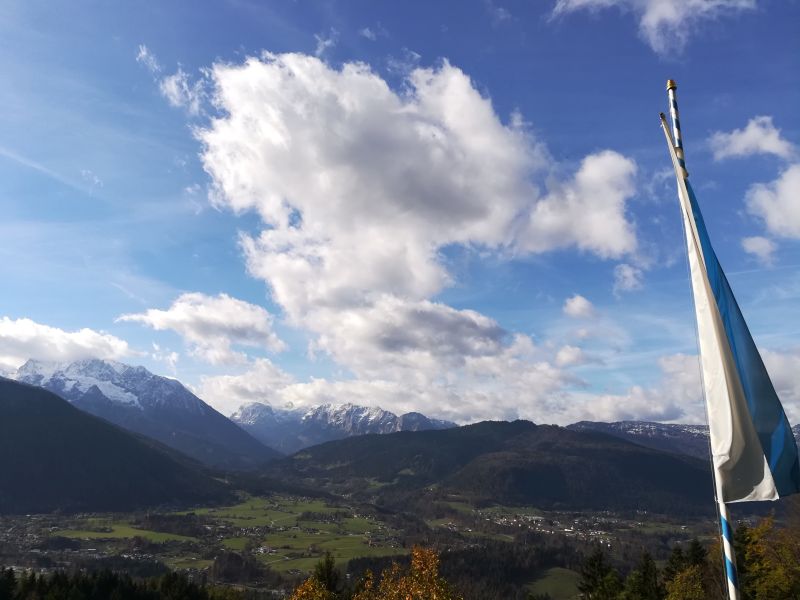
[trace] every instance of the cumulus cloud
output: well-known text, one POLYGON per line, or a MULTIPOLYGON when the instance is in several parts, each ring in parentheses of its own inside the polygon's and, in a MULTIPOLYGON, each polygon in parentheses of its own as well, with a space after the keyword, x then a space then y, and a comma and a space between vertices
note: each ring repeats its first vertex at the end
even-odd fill
POLYGON ((201 378, 200 384, 194 390, 198 396, 224 414, 229 415, 236 411, 243 404, 254 402, 258 402, 282 407, 285 403, 282 398, 286 387, 295 383, 294 378, 265 358, 260 358, 249 364, 245 372, 235 375, 206 376, 201 378))
MULTIPOLYGON (((632 386, 625 394, 574 394, 570 402, 565 404, 559 415, 559 422, 570 422, 581 419, 604 421, 633 420, 647 420, 703 424, 706 420, 699 361, 697 355, 675 354, 661 357, 658 362, 661 373, 661 379, 650 387, 632 386)), ((791 424, 798 424, 800 419, 800 350, 796 349, 778 351, 761 349, 760 353, 791 424)))
POLYGON ((556 366, 563 367, 577 365, 585 363, 588 360, 585 353, 581 348, 570 345, 565 345, 558 350, 555 359, 556 366))
POLYGON ((757 154, 770 154, 786 159, 791 158, 795 151, 794 146, 781 136, 781 131, 773 125, 772 116, 756 116, 749 121, 744 129, 736 129, 730 132, 714 132, 708 140, 715 160, 719 161, 731 157, 745 157, 757 154))
POLYGON ((800 423, 800 375, 800 349, 795 348, 781 351, 771 350, 760 350, 761 354, 770 377, 781 401, 788 418, 793 425, 800 423))
POLYGON ((521 232, 518 248, 536 253, 573 246, 593 253, 603 258, 617 258, 634 251, 637 243, 634 227, 625 214, 626 201, 634 195, 636 166, 634 162, 614 151, 607 150, 586 157, 572 179, 566 182, 553 184, 553 190, 533 207, 521 232))
POLYGON ((172 330, 179 334, 189 346, 193 354, 213 364, 225 364, 246 363, 246 356, 232 347, 239 345, 277 352, 285 349, 285 343, 272 331, 273 317, 263 308, 231 297, 223 293, 216 296, 209 296, 199 293, 185 293, 178 297, 167 310, 149 309, 143 313, 122 315, 117 321, 142 323, 156 330, 172 330))
POLYGON ((646 41, 655 52, 664 55, 680 52, 685 46, 690 36, 705 22, 712 21, 727 15, 733 15, 756 8, 756 0, 557 0, 552 15, 556 17, 583 10, 594 12, 609 8, 617 8, 621 11, 633 13, 638 20, 640 36, 646 41))
POLYGON ((213 180, 215 203, 241 211, 255 208, 269 226, 259 237, 243 239, 251 269, 269 280, 277 300, 292 315, 315 303, 349 305, 374 291, 419 299, 431 297, 451 281, 437 254, 439 249, 450 244, 478 245, 498 249, 512 247, 519 252, 541 252, 572 245, 606 256, 617 256, 636 247, 633 227, 624 217, 624 198, 631 193, 632 162, 612 152, 587 157, 576 176, 539 201, 531 177, 550 164, 541 144, 535 141, 518 118, 502 124, 488 99, 482 96, 463 72, 445 62, 439 69, 413 69, 408 78, 408 93, 398 94, 364 64, 352 63, 335 70, 315 58, 302 55, 266 55, 261 59, 250 58, 243 66, 217 65, 213 70, 217 104, 228 114, 198 134, 204 145, 203 162, 213 180))
POLYGON ((475 311, 454 309, 446 305, 425 300, 412 302, 390 295, 384 295, 369 306, 330 311, 323 309, 315 312, 307 320, 314 330, 320 332, 315 348, 326 352, 359 376, 375 378, 394 370, 397 377, 438 376, 442 369, 462 368, 470 357, 495 356, 501 354, 513 341, 510 335, 493 320, 475 311))
POLYGON ((218 64, 209 72, 219 116, 198 132, 204 166, 212 180, 212 200, 219 208, 257 212, 265 225, 260 233, 240 237, 249 273, 265 281, 289 323, 311 332, 311 352, 328 354, 355 379, 287 385, 283 394, 307 399, 367 390, 384 392, 369 402, 400 411, 414 397, 430 403, 433 415, 459 419, 541 414, 537 402, 552 402, 570 379, 525 336, 513 334, 479 312, 455 309, 431 299, 454 282, 441 251, 455 244, 500 256, 521 255, 572 247, 606 258, 623 255, 636 247, 635 227, 625 218, 626 201, 634 192, 635 164, 624 157, 608 150, 588 157, 563 183, 550 172, 553 162, 518 114, 504 122, 464 72, 446 62, 435 68, 410 68, 401 92, 394 90, 365 64, 348 62, 337 69, 312 56, 264 54, 238 65, 218 64), (536 181, 549 180, 543 195, 536 181))
POLYGON ((589 318, 595 315, 595 309, 592 303, 582 295, 574 294, 564 302, 563 309, 564 314, 574 318, 589 318))
POLYGON ((89 358, 120 359, 133 353, 127 342, 108 333, 87 328, 74 331, 68 331, 39 323, 27 318, 13 319, 6 316, 0 318, 0 366, 9 370, 15 369, 31 358, 47 361, 68 362, 89 358))
POLYGON ((770 239, 760 236, 745 237, 741 241, 743 249, 748 253, 757 258, 760 263, 766 266, 772 265, 774 253, 778 246, 770 239))
POLYGON ((560 422, 573 422, 577 420, 615 421, 624 420, 636 420, 671 421, 693 423, 705 423, 705 409, 703 403, 699 365, 697 355, 675 354, 661 357, 658 362, 661 373, 661 379, 651 387, 633 386, 624 394, 599 394, 575 393, 571 402, 563 407, 559 416, 560 422))
POLYGON ((749 188, 745 198, 748 211, 752 214, 764 220, 767 230, 777 236, 796 239, 800 237, 800 189, 800 162, 789 166, 776 180, 766 184, 762 183, 756 184, 749 188))
POLYGON ((642 288, 642 283, 643 271, 639 268, 626 263, 623 263, 616 266, 614 270, 614 281, 613 290, 616 295, 622 292, 638 290, 642 288))
POLYGON ((476 353, 466 356, 455 366, 435 373, 425 368, 425 360, 420 361, 421 368, 403 371, 404 377, 397 373, 386 373, 387 377, 369 376, 336 380, 313 378, 307 382, 298 382, 266 359, 257 361, 246 371, 237 375, 205 377, 196 389, 198 395, 226 414, 232 413, 243 403, 255 401, 282 407, 302 408, 321 404, 350 402, 367 406, 378 406, 399 414, 411 411, 421 411, 428 415, 464 423, 488 419, 506 419, 527 418, 531 420, 553 422, 549 415, 563 398, 563 387, 576 382, 557 367, 540 357, 530 338, 517 336, 497 353, 476 353))

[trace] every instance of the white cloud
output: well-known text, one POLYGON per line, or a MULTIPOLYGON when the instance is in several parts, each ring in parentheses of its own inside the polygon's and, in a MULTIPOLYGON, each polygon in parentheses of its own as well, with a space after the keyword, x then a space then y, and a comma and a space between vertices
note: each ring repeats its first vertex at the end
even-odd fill
POLYGON ((347 64, 338 72, 315 58, 301 55, 266 55, 262 60, 250 59, 242 66, 218 65, 213 69, 217 104, 229 114, 198 135, 204 144, 203 162, 214 183, 214 202, 241 211, 255 208, 269 226, 259 237, 243 239, 252 272, 268 279, 276 299, 294 317, 317 305, 346 305, 360 302, 371 293, 389 293, 416 299, 428 298, 450 283, 450 277, 438 257, 438 249, 451 244, 479 245, 499 250, 511 246, 518 252, 542 252, 571 245, 607 256, 617 256, 636 247, 633 228, 624 218, 624 198, 631 193, 632 162, 608 151, 586 159, 575 177, 539 202, 530 178, 550 165, 542 146, 533 139, 518 118, 505 126, 463 72, 445 62, 439 69, 414 69, 408 78, 409 92, 399 96, 364 64, 347 64))
POLYGON ((329 354, 354 380, 288 384, 280 397, 314 398, 355 393, 375 392, 369 403, 399 410, 418 398, 431 403, 434 416, 463 419, 524 415, 539 418, 571 380, 525 336, 503 330, 495 321, 472 310, 457 310, 431 299, 454 281, 440 253, 446 246, 459 245, 504 256, 574 247, 606 257, 618 256, 636 248, 635 228, 625 218, 625 202, 633 192, 634 162, 610 151, 586 157, 577 172, 562 184, 551 175, 548 194, 541 198, 534 180, 546 178, 553 162, 518 114, 503 122, 465 74, 445 61, 438 68, 413 68, 405 74, 405 87, 398 93, 364 63, 346 63, 338 70, 311 56, 265 54, 239 65, 217 64, 210 73, 215 103, 222 114, 197 134, 203 144, 202 161, 212 180, 212 202, 239 212, 255 210, 266 224, 259 234, 240 238, 250 274, 264 280, 290 323, 309 331, 312 337, 311 351, 329 354))
POLYGON ((142 64, 153 74, 160 73, 161 67, 156 57, 144 44, 139 44, 136 61, 142 64))
POLYGON ((161 95, 174 107, 184 108, 190 115, 195 116, 200 115, 202 104, 206 96, 206 82, 204 77, 197 78, 195 81, 191 81, 189 75, 179 66, 175 73, 161 77, 162 67, 156 57, 145 45, 140 44, 136 60, 147 68, 153 76, 154 81, 158 84, 161 95))
POLYGON ((586 157, 572 179, 563 183, 554 183, 549 194, 534 205, 519 235, 518 247, 529 252, 538 253, 558 248, 574 247, 591 252, 603 258, 617 258, 634 251, 637 245, 635 230, 625 213, 626 201, 635 194, 634 177, 637 165, 631 160, 609 149, 586 157))
POLYGON ((204 377, 196 390, 199 396, 224 413, 229 415, 245 402, 265 402, 277 407, 309 407, 324 403, 353 403, 368 406, 378 406, 399 414, 411 411, 420 411, 430 416, 449 419, 462 423, 488 419, 505 419, 528 418, 534 420, 552 422, 548 415, 563 396, 562 388, 573 380, 547 361, 535 359, 536 351, 529 338, 519 336, 495 353, 473 353, 446 371, 434 373, 428 370, 423 356, 419 370, 410 368, 399 373, 387 373, 388 377, 364 377, 334 380, 312 378, 309 382, 296 382, 287 374, 265 359, 257 361, 244 374, 204 377))
POLYGON ((246 356, 232 348, 236 345, 258 348, 275 352, 283 350, 285 346, 272 329, 273 318, 264 308, 221 294, 213 297, 198 293, 185 293, 178 297, 167 310, 149 309, 145 313, 121 315, 117 321, 142 323, 156 330, 174 330, 189 344, 192 353, 213 364, 225 364, 246 363, 246 356))
POLYGON ((445 305, 424 300, 413 302, 386 294, 366 307, 316 311, 306 320, 312 329, 321 333, 314 346, 315 350, 322 350, 361 377, 379 378, 391 373, 397 378, 438 379, 443 369, 452 370, 464 367, 470 358, 503 355, 514 342, 512 336, 491 319, 472 310, 457 310, 445 305))
POLYGON ((169 369, 170 373, 174 376, 177 376, 177 364, 181 356, 177 352, 166 349, 163 349, 153 341, 152 346, 153 351, 150 354, 150 358, 156 361, 165 363, 169 369))
POLYGON ((224 414, 229 415, 236 411, 242 404, 253 402, 271 404, 279 407, 283 405, 282 395, 286 387, 294 383, 294 379, 266 358, 260 358, 252 362, 244 373, 237 375, 208 376, 202 377, 199 385, 194 390, 198 396, 224 414))
POLYGON ((563 312, 567 315, 574 318, 589 318, 595 315, 595 309, 591 302, 583 296, 578 294, 575 294, 566 300, 563 306, 563 312))
MULTIPOLYGON (((698 355, 674 354, 658 359, 662 379, 651 387, 633 386, 624 394, 574 394, 570 403, 566 404, 560 415, 560 422, 570 422, 581 419, 605 421, 630 420, 649 420, 703 424, 706 420, 698 355)), ((800 423, 800 350, 775 351, 761 349, 760 353, 791 424, 800 423)))
POLYGON ((491 19, 494 26, 498 26, 511 20, 512 18, 511 12, 507 9, 497 4, 492 0, 484 0, 484 5, 491 19))
POLYGON ((81 176, 83 180, 90 184, 91 188, 98 187, 103 187, 104 183, 102 179, 96 174, 92 171, 88 169, 82 169, 81 172, 81 176))
POLYGON ((359 35, 371 41, 377 41, 377 33, 368 27, 364 27, 359 31, 359 35))
POLYGON ((775 127, 770 116, 758 116, 751 119, 744 129, 736 129, 729 133, 721 132, 714 132, 709 139, 709 143, 716 161, 732 157, 745 157, 757 154, 771 154, 786 159, 790 158, 795 152, 793 145, 782 137, 780 130, 775 127))
POLYGON ((748 211, 764 220, 767 230, 776 236, 791 238, 800 238, 800 183, 800 162, 789 166, 775 181, 765 184, 760 183, 749 187, 745 197, 748 211))
POLYGON ((621 292, 637 290, 642 288, 642 283, 643 271, 639 268, 626 263, 623 263, 616 266, 614 270, 614 283, 613 290, 616 295, 621 292))
POLYGON ((74 331, 68 331, 38 323, 28 318, 12 319, 5 316, 0 319, 0 367, 15 369, 23 364, 27 359, 32 358, 46 361, 67 362, 89 358, 119 359, 134 353, 126 341, 107 333, 86 328, 74 331))
POLYGON ((748 253, 756 257, 760 263, 766 266, 772 265, 774 253, 778 246, 771 240, 767 238, 759 236, 745 237, 741 241, 743 249, 748 253))
POLYGON ((327 35, 321 33, 314 35, 316 41, 315 56, 319 58, 338 43, 339 32, 332 27, 327 35))
POLYGON ((756 8, 756 0, 557 0, 552 15, 556 17, 581 10, 596 11, 611 8, 632 12, 639 21, 639 34, 655 52, 664 55, 674 54, 682 51, 691 35, 705 22, 712 21, 726 15, 733 15, 756 8))
POLYGON ((159 88, 161 93, 167 100, 171 106, 185 108, 189 114, 196 116, 200 113, 203 100, 205 97, 205 83, 203 79, 198 79, 194 82, 190 81, 189 75, 179 67, 175 73, 162 78, 159 82, 159 88))
POLYGON ((556 366, 563 367, 583 364, 588 360, 583 350, 577 346, 565 345, 558 350, 555 359, 556 366))
POLYGON ((696 355, 676 354, 662 357, 658 362, 661 372, 661 379, 653 387, 632 386, 625 394, 594 394, 582 393, 574 394, 571 402, 562 408, 559 422, 573 422, 579 420, 613 421, 626 420, 636 420, 673 421, 699 424, 705 422, 705 411, 703 403, 698 359, 696 355))
POLYGON ((760 352, 773 384, 791 424, 800 424, 800 349, 794 349, 781 351, 767 350, 760 350, 760 352))

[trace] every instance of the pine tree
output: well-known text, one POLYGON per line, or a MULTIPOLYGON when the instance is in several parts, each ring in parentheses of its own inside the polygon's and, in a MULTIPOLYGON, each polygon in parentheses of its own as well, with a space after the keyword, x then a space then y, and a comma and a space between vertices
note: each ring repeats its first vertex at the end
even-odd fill
POLYGON ((663 600, 665 593, 663 588, 659 580, 659 575, 657 567, 652 557, 646 550, 642 555, 639 564, 635 570, 631 572, 626 580, 624 588, 623 597, 626 600, 663 600))
POLYGON ((325 556, 315 567, 313 576, 322 586, 326 590, 334 594, 339 591, 341 576, 339 571, 336 567, 334 559, 330 552, 326 552, 325 556))
POLYGON ((584 562, 581 567, 578 588, 585 599, 592 600, 612 600, 616 599, 621 589, 619 576, 616 571, 608 562, 602 548, 598 547, 584 562))
POLYGON ((697 538, 693 538, 690 543, 686 553, 686 560, 688 564, 700 567, 705 563, 708 554, 706 550, 702 545, 697 538))
POLYGON ((687 554, 685 554, 680 546, 675 546, 672 551, 667 564, 664 569, 663 574, 664 581, 667 582, 671 581, 687 567, 690 563, 687 554))

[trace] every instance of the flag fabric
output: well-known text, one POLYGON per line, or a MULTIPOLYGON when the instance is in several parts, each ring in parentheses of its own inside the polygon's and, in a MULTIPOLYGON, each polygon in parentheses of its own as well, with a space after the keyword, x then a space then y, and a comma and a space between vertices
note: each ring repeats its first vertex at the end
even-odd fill
POLYGON ((719 502, 774 500, 800 491, 800 459, 790 425, 725 275, 713 250, 696 198, 665 128, 678 181, 678 187, 686 237, 699 340, 702 378, 708 414, 712 455, 719 502))

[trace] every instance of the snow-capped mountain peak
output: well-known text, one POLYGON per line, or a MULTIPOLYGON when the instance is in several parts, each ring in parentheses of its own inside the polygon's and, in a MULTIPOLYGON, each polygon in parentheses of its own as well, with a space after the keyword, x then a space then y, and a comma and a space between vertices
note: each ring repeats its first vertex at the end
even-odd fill
POLYGON ((130 366, 116 361, 96 359, 87 359, 67 363, 49 362, 29 360, 12 376, 19 381, 47 388, 57 393, 71 402, 76 402, 94 387, 111 403, 139 409, 155 406, 167 407, 194 412, 204 412, 208 407, 192 394, 178 381, 155 375, 142 366, 130 366))
POLYGON ((410 413, 400 416, 378 407, 361 406, 350 403, 330 403, 304 408, 281 408, 259 403, 250 403, 242 406, 230 417, 233 421, 265 443, 286 452, 294 452, 303 448, 328 441, 358 435, 391 433, 401 431, 414 431, 428 429, 441 429, 455 426, 451 423, 430 419, 419 413, 410 413))
POLYGON ((369 433, 389 433, 398 430, 398 417, 392 413, 384 410, 379 407, 372 407, 360 406, 349 403, 341 404, 325 404, 309 409, 303 416, 303 421, 308 422, 312 421, 324 424, 330 427, 340 429, 350 435, 355 435, 369 433))
POLYGON ((29 359, 12 377, 22 382, 43 387, 59 395, 80 409, 112 422, 122 427, 153 438, 207 464, 251 467, 261 461, 273 458, 276 453, 262 445, 229 420, 206 404, 177 380, 155 375, 142 366, 132 366, 109 360, 89 359, 66 363, 51 363, 29 359))
POLYGON ((48 388, 71 401, 96 387, 107 399, 113 402, 137 408, 142 408, 136 395, 121 384, 120 379, 132 368, 117 362, 94 359, 90 359, 67 363, 49 362, 29 360, 15 373, 13 378, 19 381, 48 388))

